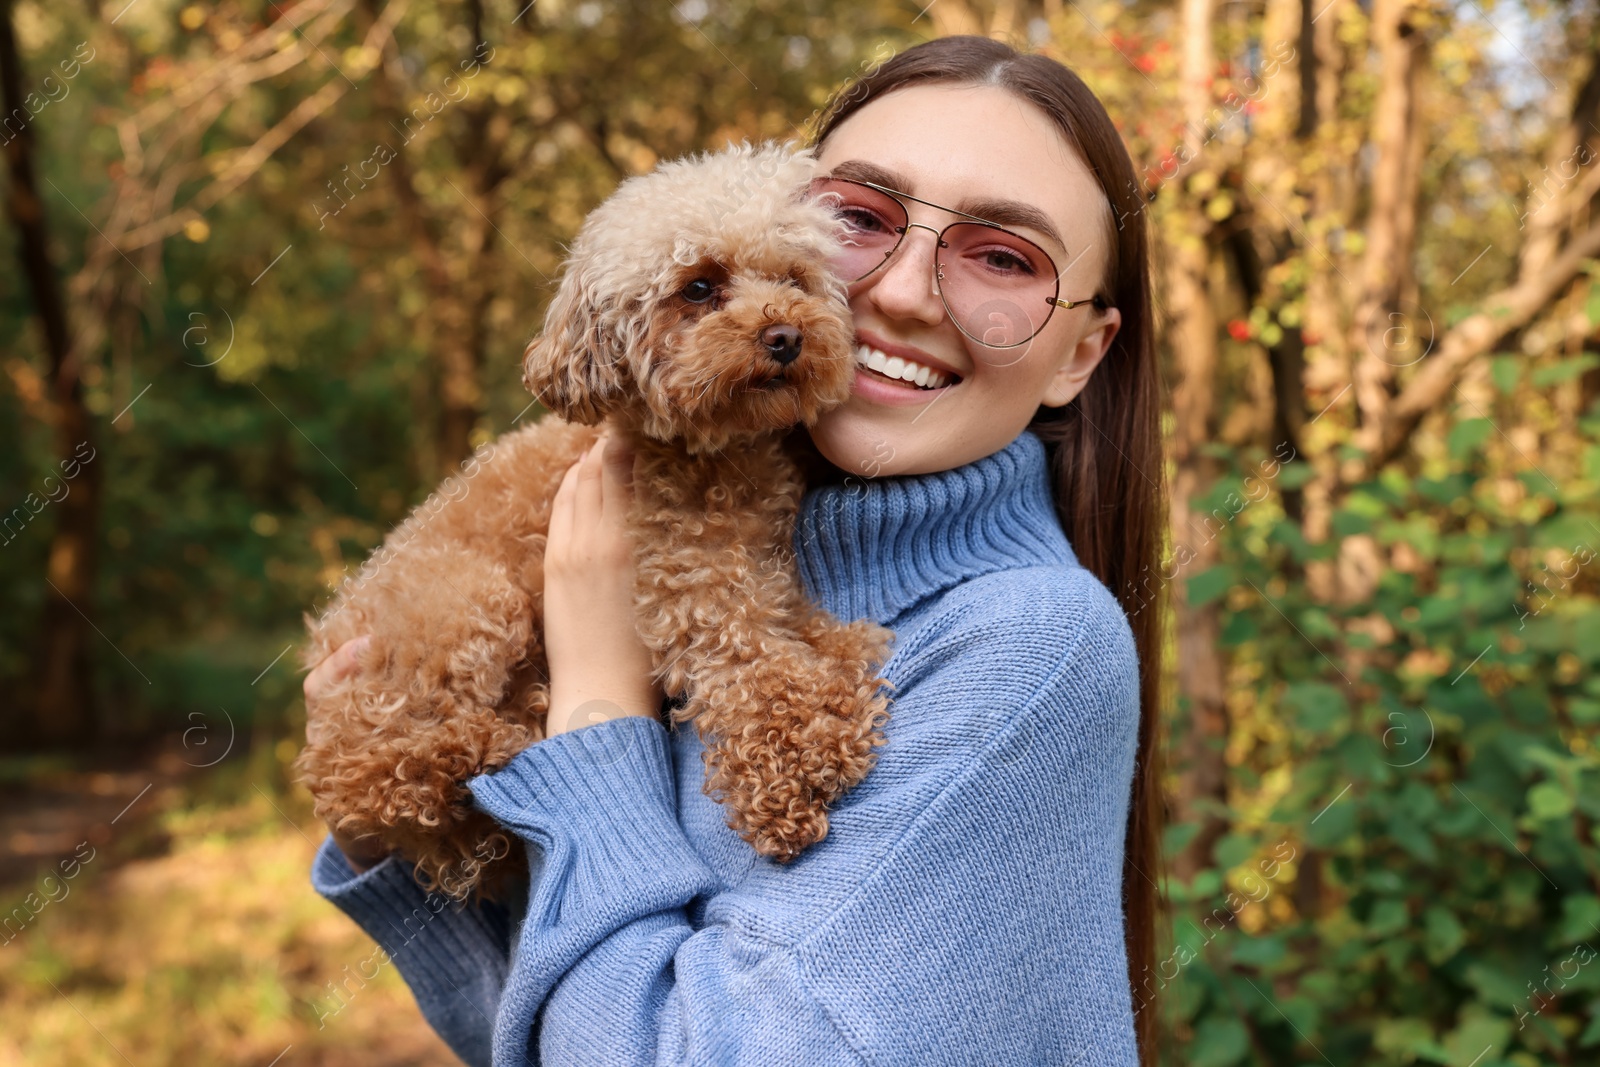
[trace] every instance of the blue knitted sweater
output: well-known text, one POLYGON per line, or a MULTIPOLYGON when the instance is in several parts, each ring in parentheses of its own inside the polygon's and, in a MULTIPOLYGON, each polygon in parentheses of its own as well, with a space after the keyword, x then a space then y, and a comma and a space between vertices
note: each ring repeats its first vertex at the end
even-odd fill
POLYGON ((627 716, 540 741, 499 771, 468 783, 476 802, 526 843, 530 869, 525 897, 510 904, 457 906, 418 888, 406 864, 391 858, 357 876, 329 841, 314 860, 313 885, 373 936, 410 986, 426 1019, 469 1065, 576 1065, 1062 1065, 1128 1067, 1137 1063, 1120 906, 1123 844, 1139 714, 1136 651, 1126 618, 1106 588, 1078 563, 1053 512, 1043 444, 1028 430, 999 452, 949 471, 819 487, 805 496, 794 542, 808 592, 841 619, 872 618, 897 632, 885 676, 897 687, 876 768, 831 812, 829 835, 786 866, 761 858, 725 824, 723 810, 703 793, 702 747, 695 730, 627 716))

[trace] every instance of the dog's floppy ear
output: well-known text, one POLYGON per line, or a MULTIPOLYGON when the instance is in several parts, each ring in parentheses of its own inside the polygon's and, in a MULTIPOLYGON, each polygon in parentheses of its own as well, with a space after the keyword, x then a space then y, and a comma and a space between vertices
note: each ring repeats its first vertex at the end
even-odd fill
POLYGON ((548 309, 543 331, 525 350, 523 383, 541 403, 567 421, 592 425, 602 420, 625 389, 622 342, 600 311, 603 295, 598 289, 584 284, 583 272, 576 263, 567 274, 548 309))

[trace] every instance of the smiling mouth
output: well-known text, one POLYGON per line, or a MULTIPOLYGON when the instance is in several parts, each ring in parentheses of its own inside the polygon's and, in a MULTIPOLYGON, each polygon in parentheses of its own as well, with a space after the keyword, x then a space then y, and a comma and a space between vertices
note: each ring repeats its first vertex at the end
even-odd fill
POLYGON ((862 370, 876 377, 899 386, 931 391, 959 383, 961 378, 897 356, 891 357, 867 344, 859 344, 855 353, 855 361, 862 370))

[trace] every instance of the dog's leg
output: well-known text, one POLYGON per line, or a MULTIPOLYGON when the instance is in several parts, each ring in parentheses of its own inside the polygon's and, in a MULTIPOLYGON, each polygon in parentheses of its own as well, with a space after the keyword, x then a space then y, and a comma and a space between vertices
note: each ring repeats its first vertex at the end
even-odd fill
POLYGON ((828 810, 849 790, 862 782, 876 761, 875 749, 887 741, 880 730, 888 720, 888 683, 877 674, 893 634, 867 621, 844 623, 815 610, 797 641, 771 635, 765 656, 730 669, 731 685, 709 696, 706 718, 720 727, 707 747, 707 791, 715 791, 730 809, 729 824, 761 854, 786 863, 828 832, 828 810), (721 694, 737 694, 747 707, 722 706, 721 694))
POLYGON ((798 474, 774 441, 732 457, 685 457, 662 446, 645 446, 635 486, 639 497, 641 630, 661 663, 659 674, 669 692, 686 692, 689 700, 674 718, 694 722, 707 746, 707 792, 729 808, 729 825, 762 854, 786 862, 827 834, 827 807, 867 775, 888 711, 877 673, 891 634, 869 623, 838 623, 807 601, 789 547, 802 488, 798 474))

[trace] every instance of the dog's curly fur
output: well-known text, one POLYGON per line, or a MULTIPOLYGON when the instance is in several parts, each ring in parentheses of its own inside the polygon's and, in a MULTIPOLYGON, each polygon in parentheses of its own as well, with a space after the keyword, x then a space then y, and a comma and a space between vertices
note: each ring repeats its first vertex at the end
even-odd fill
POLYGON ((869 622, 841 622, 807 601, 790 545, 804 481, 784 442, 786 432, 847 399, 854 370, 853 333, 842 283, 826 269, 838 234, 834 215, 802 194, 817 165, 809 151, 768 143, 673 161, 625 182, 586 219, 569 253, 543 332, 524 353, 524 382, 553 414, 486 447, 402 524, 317 619, 309 618, 308 667, 356 635, 373 634, 356 672, 319 694, 298 766, 322 816, 353 837, 375 837, 414 862, 423 884, 458 897, 494 893, 513 853, 512 840, 472 806, 464 781, 503 766, 543 736, 548 691, 542 631, 542 563, 552 499, 566 470, 597 437, 603 420, 633 443, 638 616, 665 692, 684 696, 671 718, 696 725, 706 746, 706 792, 728 808, 728 823, 761 854, 785 863, 827 833, 829 806, 870 771, 888 714, 888 682, 877 676, 893 634, 869 622), (800 330, 799 355, 786 363, 776 356, 769 328, 782 323, 800 330))

